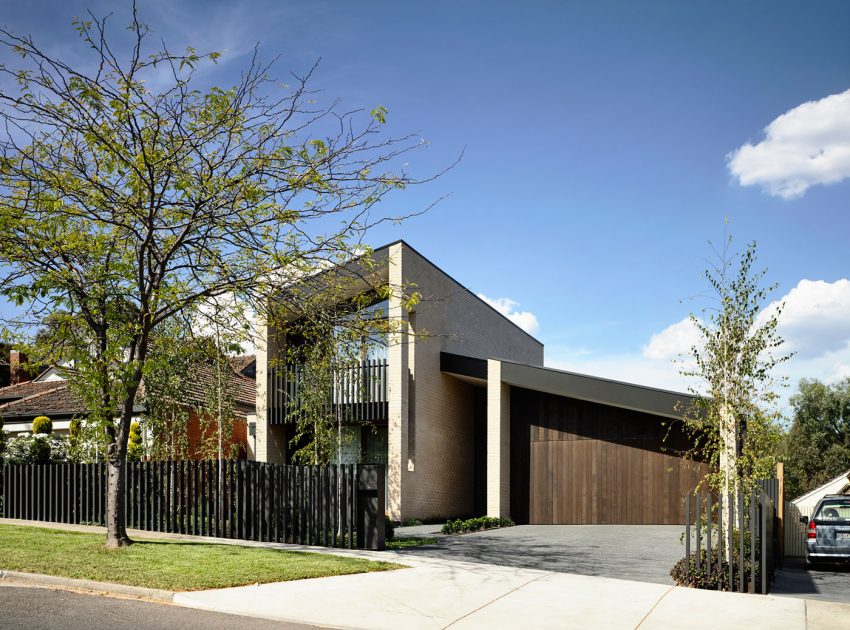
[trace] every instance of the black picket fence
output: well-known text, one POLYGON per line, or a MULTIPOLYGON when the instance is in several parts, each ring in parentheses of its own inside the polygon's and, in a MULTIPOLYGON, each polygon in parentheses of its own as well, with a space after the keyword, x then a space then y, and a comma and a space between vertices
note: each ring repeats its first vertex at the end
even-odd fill
POLYGON ((696 491, 685 495, 685 544, 687 561, 685 568, 686 575, 694 581, 721 590, 767 594, 773 581, 777 561, 778 547, 775 532, 776 508, 771 497, 759 487, 747 494, 742 492, 723 494, 696 491))
MULTIPOLYGON (((202 461, 128 462, 125 466, 124 513, 128 527, 142 530, 259 541, 293 543, 335 547, 384 549, 384 465, 343 465, 309 466, 287 465, 240 460, 202 461)), ((4 518, 79 524, 105 525, 107 476, 105 463, 69 464, 7 465, 3 467, 2 493, 4 518)))

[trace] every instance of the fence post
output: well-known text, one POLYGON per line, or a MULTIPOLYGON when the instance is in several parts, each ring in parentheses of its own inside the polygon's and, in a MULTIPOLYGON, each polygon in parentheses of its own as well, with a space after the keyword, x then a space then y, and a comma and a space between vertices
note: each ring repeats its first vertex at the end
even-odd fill
POLYGON ((731 491, 727 492, 729 511, 728 519, 729 525, 727 548, 727 552, 729 572, 729 590, 734 592, 735 588, 734 577, 734 535, 735 513, 735 506, 734 495, 731 491))
POLYGON ((686 577, 690 577, 690 494, 690 490, 685 496, 685 524, 686 534, 685 538, 686 554, 685 558, 686 562, 685 569, 686 573, 686 577))
POLYGON ((385 492, 384 469, 383 465, 362 465, 358 467, 357 500, 357 548, 383 550, 385 546, 385 533, 384 502, 385 492))
POLYGON ((744 592, 744 555, 745 551, 744 538, 744 511, 745 505, 743 492, 740 488, 737 494, 738 506, 738 519, 739 541, 738 557, 739 567, 739 592, 744 592))
POLYGON ((717 503, 718 513, 717 553, 718 557, 717 564, 718 590, 722 590, 722 583, 723 573, 722 569, 723 549, 723 543, 724 539, 723 534, 723 521, 722 494, 718 493, 717 503))

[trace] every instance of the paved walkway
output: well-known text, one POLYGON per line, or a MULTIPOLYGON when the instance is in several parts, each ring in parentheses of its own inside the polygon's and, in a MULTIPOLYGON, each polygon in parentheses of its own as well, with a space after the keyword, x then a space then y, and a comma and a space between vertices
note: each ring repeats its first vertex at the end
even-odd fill
POLYGON ((715 628, 832 629, 850 628, 850 605, 789 598, 712 592, 640 582, 453 561, 407 557, 411 568, 390 572, 362 574, 180 594, 175 595, 175 603, 198 608, 322 626, 353 628, 610 628, 685 628, 695 630, 715 628))

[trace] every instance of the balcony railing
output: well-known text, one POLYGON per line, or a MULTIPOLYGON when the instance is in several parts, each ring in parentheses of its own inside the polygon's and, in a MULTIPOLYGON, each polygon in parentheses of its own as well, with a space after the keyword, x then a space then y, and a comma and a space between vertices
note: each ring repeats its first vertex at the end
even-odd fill
MULTIPOLYGON (((327 404, 332 412, 340 411, 344 421, 357 421, 385 422, 388 418, 387 360, 369 360, 336 369, 333 382, 327 397, 327 404)), ((285 423, 290 416, 303 407, 300 398, 303 366, 297 364, 289 364, 284 367, 270 368, 268 374, 268 422, 277 425, 285 423)))

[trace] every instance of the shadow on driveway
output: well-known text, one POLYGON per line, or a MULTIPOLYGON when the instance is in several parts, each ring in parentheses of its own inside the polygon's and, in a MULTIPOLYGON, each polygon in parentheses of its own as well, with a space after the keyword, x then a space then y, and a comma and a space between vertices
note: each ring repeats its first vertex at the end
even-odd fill
POLYGON ((850 603, 850 565, 818 565, 808 568, 804 558, 785 558, 783 569, 777 571, 775 581, 771 591, 771 595, 783 595, 846 603, 850 603))
MULTIPOLYGON (((523 525, 477 533, 449 536, 437 536, 438 544, 405 549, 399 553, 505 566, 669 584, 673 583, 669 573, 671 568, 685 553, 680 538, 683 528, 679 526, 567 525, 561 526, 523 525)), ((399 528, 398 536, 413 535, 412 528, 399 528)))

